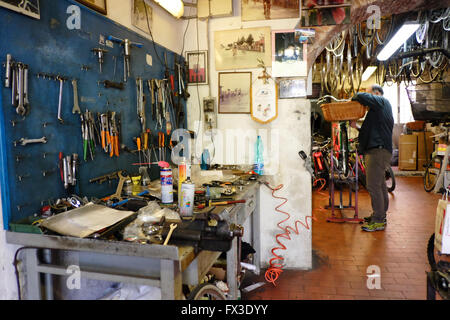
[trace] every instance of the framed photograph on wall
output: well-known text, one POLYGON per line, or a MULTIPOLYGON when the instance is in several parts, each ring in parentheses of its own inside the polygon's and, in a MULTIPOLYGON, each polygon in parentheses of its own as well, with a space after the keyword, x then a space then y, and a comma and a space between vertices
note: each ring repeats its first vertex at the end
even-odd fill
POLYGON ((307 76, 307 43, 302 40, 299 33, 294 30, 281 30, 272 32, 272 55, 273 59, 272 64, 272 77, 296 77, 307 76))
POLYGON ((273 19, 291 19, 300 17, 300 0, 285 0, 281 1, 263 0, 242 0, 241 4, 242 20, 243 21, 268 20, 273 19))
POLYGON ((279 80, 279 98, 282 99, 303 98, 307 96, 307 82, 305 78, 284 78, 279 80))
POLYGON ((301 22, 303 27, 336 25, 343 24, 349 24, 351 15, 351 0, 302 0, 301 17, 301 22))
POLYGON ((78 2, 100 13, 104 15, 107 15, 107 0, 75 0, 78 2))
POLYGON ((252 82, 252 72, 219 72, 219 82, 218 80, 219 89, 218 98, 219 96, 218 111, 222 114, 251 114, 252 82))
POLYGON ((0 0, 0 7, 3 7, 20 13, 31 17, 36 19, 40 19, 40 11, 39 0, 30 0, 26 1, 18 0, 0 0))
POLYGON ((150 34, 149 28, 152 28, 153 14, 153 8, 149 5, 143 0, 132 0, 132 25, 145 32, 150 34))
POLYGON ((254 28, 220 31, 214 32, 214 41, 216 70, 222 70, 245 69, 257 68, 259 64, 258 59, 262 59, 266 67, 271 67, 271 31, 270 27, 264 27, 260 28, 254 28))
POLYGON ((188 84, 192 84, 207 85, 208 83, 208 51, 192 51, 186 52, 186 59, 188 66, 188 84))

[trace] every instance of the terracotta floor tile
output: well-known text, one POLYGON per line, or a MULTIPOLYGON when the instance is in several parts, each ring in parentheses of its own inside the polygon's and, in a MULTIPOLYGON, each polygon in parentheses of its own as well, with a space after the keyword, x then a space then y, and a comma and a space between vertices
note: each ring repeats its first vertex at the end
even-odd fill
MULTIPOLYGON (((426 299, 426 273, 429 269, 426 251, 428 239, 434 231, 434 221, 436 205, 441 196, 424 192, 422 177, 396 177, 397 187, 390 199, 390 207, 388 211, 388 224, 385 231, 369 233, 361 231, 360 224, 350 223, 330 223, 326 221, 332 211, 323 209, 328 203, 328 191, 313 193, 313 213, 316 218, 312 225, 312 246, 317 262, 312 270, 304 271, 285 270, 280 276, 277 288, 270 284, 260 291, 249 294, 249 299, 257 298, 264 299, 319 300, 351 300, 426 299), (367 266, 375 265, 380 268, 381 290, 368 290, 367 285, 367 266)), ((362 189, 359 193, 359 210, 360 218, 371 214, 370 198, 366 190, 362 189)), ((353 215, 350 211, 344 211, 344 216, 353 215)), ((259 281, 264 281, 264 274, 262 274, 259 281)), ((348 195, 344 195, 345 203, 348 195)))

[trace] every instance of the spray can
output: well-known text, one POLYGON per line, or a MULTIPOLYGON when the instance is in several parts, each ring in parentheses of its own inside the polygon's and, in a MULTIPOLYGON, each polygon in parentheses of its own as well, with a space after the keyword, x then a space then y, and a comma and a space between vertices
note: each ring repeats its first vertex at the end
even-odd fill
POLYGON ((193 216, 194 205, 195 185, 189 178, 182 183, 180 197, 181 201, 180 206, 180 212, 181 216, 185 217, 189 217, 193 216))
POLYGON ((172 169, 168 168, 163 168, 160 173, 161 183, 161 200, 163 204, 169 204, 173 203, 173 180, 172 169))

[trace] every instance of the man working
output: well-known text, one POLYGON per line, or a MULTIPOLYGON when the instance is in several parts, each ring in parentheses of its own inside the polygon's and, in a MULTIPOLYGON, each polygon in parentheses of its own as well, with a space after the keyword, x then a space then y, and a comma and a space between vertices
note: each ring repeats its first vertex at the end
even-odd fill
POLYGON ((381 86, 377 85, 373 85, 368 91, 368 93, 359 93, 354 96, 352 100, 356 101, 369 108, 368 112, 361 128, 358 128, 355 121, 351 122, 351 126, 359 130, 359 152, 364 155, 364 159, 366 168, 366 186, 371 198, 373 212, 371 217, 367 221, 368 223, 361 228, 368 232, 384 230, 386 225, 386 215, 389 205, 389 200, 385 177, 385 170, 390 164, 392 156, 392 134, 394 122, 391 105, 387 99, 383 97, 384 92, 381 86))

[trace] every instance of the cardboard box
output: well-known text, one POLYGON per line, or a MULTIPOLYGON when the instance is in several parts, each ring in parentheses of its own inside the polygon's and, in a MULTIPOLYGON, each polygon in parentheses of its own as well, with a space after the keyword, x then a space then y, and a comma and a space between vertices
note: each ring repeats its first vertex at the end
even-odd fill
POLYGON ((399 170, 410 170, 414 171, 417 170, 417 153, 418 135, 401 135, 399 139, 399 170))
POLYGON ((433 132, 413 132, 413 134, 418 136, 417 149, 417 170, 421 171, 425 171, 425 166, 431 158, 431 154, 433 153, 434 149, 434 145, 432 135, 433 137, 433 132))

